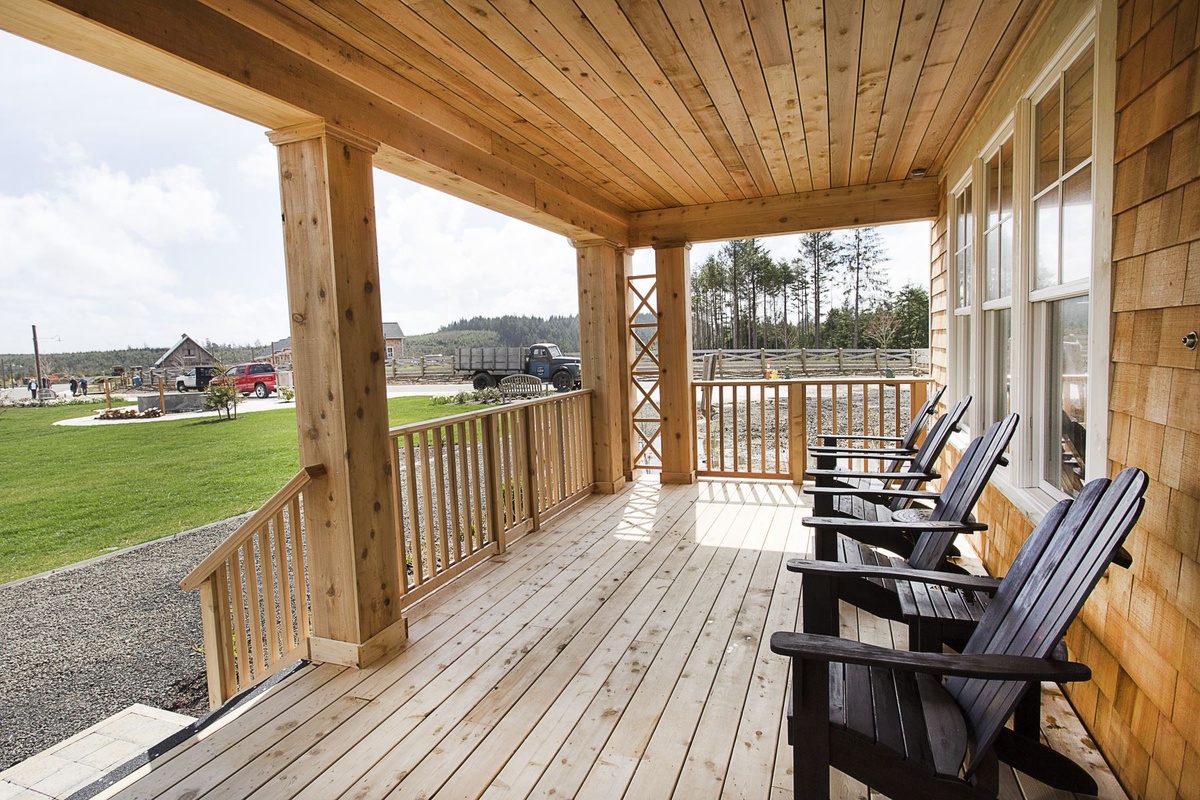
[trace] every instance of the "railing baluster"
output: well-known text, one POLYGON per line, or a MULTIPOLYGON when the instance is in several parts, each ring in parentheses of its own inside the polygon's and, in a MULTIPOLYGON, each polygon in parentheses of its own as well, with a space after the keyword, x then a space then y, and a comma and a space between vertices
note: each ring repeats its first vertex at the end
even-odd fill
POLYGON ((425 582, 424 553, 420 532, 416 457, 414 445, 414 435, 405 435, 401 437, 404 446, 405 458, 405 483, 407 490, 407 514, 409 525, 407 530, 399 537, 410 542, 410 557, 413 570, 413 586, 419 586, 425 582))
POLYGON ((291 537, 292 545, 291 549, 295 590, 298 613, 298 631, 301 641, 306 640, 309 636, 309 615, 308 588, 304 542, 301 531, 301 512, 300 495, 296 495, 290 502, 291 537))
POLYGON ((281 509, 276 517, 275 530, 275 549, 278 560, 279 591, 278 595, 282 619, 281 644, 283 655, 296 648, 298 642, 304 638, 303 631, 298 640, 295 629, 295 617, 292 604, 292 583, 289 567, 285 529, 285 512, 281 509))
POLYGON ((266 622, 263 670, 278 659, 282 654, 282 649, 278 643, 278 628, 275 599, 277 595, 275 590, 276 580, 274 565, 274 557, 270 543, 269 525, 265 523, 258 533, 258 540, 260 571, 263 590, 261 594, 266 622))
MULTIPOLYGON (((426 575, 433 578, 438 572, 436 556, 437 552, 433 511, 433 500, 434 490, 432 486, 431 471, 432 455, 429 451, 429 430, 424 430, 419 435, 417 445, 418 456, 421 461, 423 514, 423 539, 426 575)), ((414 530, 414 537, 418 535, 414 530)))
POLYGON ((251 680, 250 665, 248 657, 247 625, 242 560, 242 548, 238 547, 230 557, 231 592, 230 600, 233 610, 234 627, 233 638, 236 655, 238 681, 240 685, 249 685, 251 680))
POLYGON ((250 537, 244 545, 243 556, 244 577, 247 596, 247 609, 249 621, 249 656, 253 675, 252 680, 258 680, 265 670, 266 660, 263 645, 263 628, 261 615, 258 570, 262 560, 255 558, 255 536, 250 537))
POLYGON ((467 424, 470 440, 471 486, 473 493, 473 514, 474 524, 473 549, 480 550, 487 544, 486 533, 484 523, 484 506, 482 497, 484 478, 482 468, 483 458, 480 452, 479 431, 480 424, 486 424, 486 420, 482 423, 476 419, 467 424))
POLYGON ((448 526, 448 512, 446 494, 446 471, 444 455, 444 440, 442 428, 436 427, 431 430, 434 463, 433 468, 436 491, 435 513, 437 525, 437 538, 441 562, 439 572, 448 568, 452 563, 449 545, 448 526))

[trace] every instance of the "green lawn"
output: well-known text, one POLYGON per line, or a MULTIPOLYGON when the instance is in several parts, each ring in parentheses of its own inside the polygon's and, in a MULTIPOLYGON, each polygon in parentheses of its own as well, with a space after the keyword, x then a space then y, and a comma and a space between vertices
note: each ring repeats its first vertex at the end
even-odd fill
MULTIPOLYGON (((299 469, 294 407, 246 414, 229 423, 196 419, 98 427, 61 427, 52 422, 93 413, 85 407, 0 408, 0 583, 220 520, 258 507, 299 469)), ((397 425, 475 410, 476 406, 434 405, 427 396, 389 399, 390 424, 397 425)))

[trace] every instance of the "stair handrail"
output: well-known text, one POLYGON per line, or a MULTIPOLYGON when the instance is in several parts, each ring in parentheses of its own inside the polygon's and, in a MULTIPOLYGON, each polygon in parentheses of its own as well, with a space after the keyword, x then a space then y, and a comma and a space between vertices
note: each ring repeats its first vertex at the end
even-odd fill
POLYGON ((281 510, 312 481, 324 476, 327 470, 323 464, 305 466, 301 470, 223 541, 190 573, 179 584, 184 591, 195 590, 244 543, 245 539, 281 510))

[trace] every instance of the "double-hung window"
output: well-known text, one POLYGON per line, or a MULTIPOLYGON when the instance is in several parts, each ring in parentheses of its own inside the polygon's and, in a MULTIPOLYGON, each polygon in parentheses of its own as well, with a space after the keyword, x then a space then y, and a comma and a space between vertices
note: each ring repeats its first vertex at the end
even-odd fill
POLYGON ((1110 204, 1112 187, 1111 158, 1112 142, 1112 127, 1096 107, 1111 108, 1115 79, 1111 65, 1097 65, 1094 18, 1083 24, 1036 81, 1015 92, 1012 111, 963 162, 947 165, 962 177, 947 192, 950 386, 955 396, 976 395, 969 417, 975 425, 987 425, 1014 411, 1021 413, 1023 430, 1010 447, 1012 467, 1003 471, 1002 483, 1030 501, 1026 508, 1047 508, 1058 497, 1076 495, 1086 479, 1103 473, 1106 430, 1104 399, 1107 387, 1111 221, 1096 210, 1110 204))
POLYGON ((951 321, 952 329, 951 353, 955 397, 961 397, 974 392, 974 375, 972 353, 972 308, 974 301, 974 239, 975 235, 972 184, 968 181, 954 193, 952 204, 953 246, 954 285, 951 321))
POLYGON ((1091 284, 1094 213, 1093 191, 1094 47, 1090 43, 1066 68, 1053 75, 1048 87, 1034 99, 1032 115, 1033 186, 1032 193, 1033 278, 1029 299, 1032 307, 1034 364, 1042 363, 1039 426, 1036 432, 1035 473, 1043 483, 1068 495, 1077 494, 1085 477, 1089 362, 1089 292, 1091 284))
POLYGON ((1011 410, 1010 396, 1012 379, 1012 284, 1014 233, 1013 208, 1013 139, 1010 132, 1001 144, 996 146, 984 161, 983 176, 984 197, 983 330, 984 339, 982 417, 989 424, 999 420, 1011 410))

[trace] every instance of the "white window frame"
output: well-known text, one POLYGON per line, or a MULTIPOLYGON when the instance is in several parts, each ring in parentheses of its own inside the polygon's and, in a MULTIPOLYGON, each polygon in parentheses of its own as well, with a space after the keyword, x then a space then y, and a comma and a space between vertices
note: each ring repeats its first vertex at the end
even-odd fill
MULTIPOLYGON (((978 250, 975 231, 977 227, 978 195, 975 191, 975 175, 969 170, 955 185, 949 195, 948 246, 949 344, 949 362, 952 366, 951 396, 956 401, 972 393, 974 372, 978 364, 978 341, 974 334, 978 288, 977 274, 972 274, 970 291, 965 305, 959 305, 962 292, 958 267, 958 255, 970 247, 973 273, 978 273, 978 250), (971 212, 972 229, 966 233, 966 240, 960 240, 958 221, 961 195, 971 190, 971 212)), ((975 427, 973 407, 964 418, 960 428, 960 435, 965 439, 975 427)))
MULTIPOLYGON (((1011 360, 1010 410, 1019 413, 1023 422, 1010 448, 1011 466, 997 470, 995 485, 1019 508, 1036 520, 1066 494, 1042 480, 1045 427, 1045 354, 1037 350, 1049 302, 1087 294, 1089 298, 1089 341, 1085 481, 1107 475, 1108 393, 1110 387, 1113 162, 1115 115, 1115 47, 1116 15, 1113 3, 1100 3, 1100 12, 1093 11, 1078 25, 1022 94, 1014 109, 948 192, 948 328, 951 393, 960 397, 972 384, 980 393, 967 416, 973 430, 981 431, 985 419, 983 394, 990 389, 984 312, 1006 307, 1011 309, 1011 360), (1088 279, 1034 290, 1034 193, 1033 110, 1035 104, 1089 45, 1093 43, 1092 268, 1088 279), (1013 257, 1009 297, 986 302, 985 187, 986 161, 1010 135, 1013 141, 1013 257), (954 216, 958 194, 969 184, 973 187, 974 241, 973 301, 967 310, 958 308, 957 252, 960 248, 954 216), (970 375, 957 374, 965 356, 958 318, 970 319, 970 375)), ((963 449, 970 437, 959 434, 951 442, 963 449)))
POLYGON ((390 361, 395 358, 395 350, 394 346, 386 346, 386 359, 390 361))

